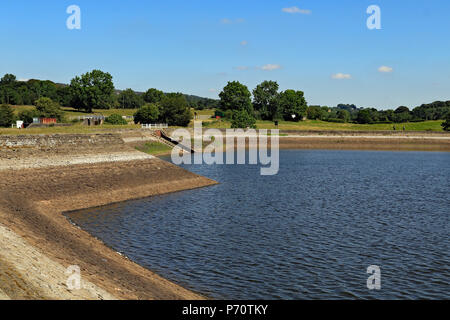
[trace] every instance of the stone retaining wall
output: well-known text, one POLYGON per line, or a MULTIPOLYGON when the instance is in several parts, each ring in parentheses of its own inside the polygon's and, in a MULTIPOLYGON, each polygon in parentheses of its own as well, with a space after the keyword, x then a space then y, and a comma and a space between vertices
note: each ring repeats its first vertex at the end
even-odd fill
POLYGON ((118 151, 124 147, 124 143, 119 134, 55 134, 53 135, 22 135, 0 136, 0 158, 5 158, 31 156, 44 153, 49 154, 67 154, 107 152, 112 151, 118 151))

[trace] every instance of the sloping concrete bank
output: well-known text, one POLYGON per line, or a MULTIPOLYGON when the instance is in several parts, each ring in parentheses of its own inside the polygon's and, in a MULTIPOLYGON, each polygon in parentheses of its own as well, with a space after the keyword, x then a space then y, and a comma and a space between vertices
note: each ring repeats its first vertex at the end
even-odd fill
MULTIPOLYGON (((378 131, 310 131, 280 130, 279 145, 279 149, 318 149, 341 150, 375 150, 398 151, 435 151, 450 152, 450 133, 446 132, 422 132, 378 131)), ((225 137, 226 129, 219 129, 225 137)), ((193 137, 193 129, 189 127, 189 131, 193 137)), ((242 136, 242 134, 233 133, 235 137, 242 136)), ((204 135, 207 129, 203 128, 204 135)), ((167 131, 171 133, 173 129, 167 131)), ((270 138, 268 142, 270 146, 270 138)), ((227 144, 227 148, 231 147, 227 144)))
MULTIPOLYGON (((26 160, 40 164, 29 168, 11 167, 10 159, 0 158, 0 168, 2 162, 7 161, 9 166, 0 170, 0 298, 53 299, 201 299, 202 297, 173 283, 130 261, 84 231, 72 225, 62 214, 64 212, 105 205, 112 203, 212 185, 216 182, 189 172, 164 161, 149 156, 138 160, 132 158, 142 154, 125 147, 120 142, 112 148, 117 153, 132 155, 131 159, 127 158, 106 162, 91 149, 86 152, 92 156, 85 163, 72 164, 71 161, 77 152, 78 144, 73 144, 71 150, 48 157, 47 153, 32 152, 26 160), (65 285, 68 276, 65 272, 68 266, 79 266, 81 272, 82 288, 71 290, 65 285), (63 159, 64 161, 50 165, 52 159, 63 159)), ((104 149, 97 145, 102 154, 106 154, 104 149)), ((24 158, 20 157, 19 163, 24 163, 24 158)))

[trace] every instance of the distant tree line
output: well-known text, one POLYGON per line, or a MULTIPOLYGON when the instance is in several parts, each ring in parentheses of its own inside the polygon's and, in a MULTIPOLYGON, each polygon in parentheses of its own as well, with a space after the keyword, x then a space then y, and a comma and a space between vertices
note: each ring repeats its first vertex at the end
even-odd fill
MULTIPOLYGON (((428 120, 446 120, 450 112, 450 101, 443 102, 439 101, 419 106, 411 110, 407 107, 401 106, 394 110, 378 110, 374 108, 360 108, 351 104, 340 104, 335 107, 308 105, 303 92, 290 89, 280 92, 278 83, 274 81, 264 81, 251 92, 248 87, 237 81, 228 82, 219 95, 221 100, 217 100, 179 93, 166 93, 154 88, 141 93, 128 89, 121 91, 115 89, 111 74, 98 70, 94 70, 72 79, 69 85, 55 83, 48 80, 43 81, 39 80, 18 81, 14 75, 6 74, 0 80, 0 104, 5 105, 0 111, 0 116, 6 119, 10 118, 6 105, 35 105, 37 109, 24 111, 18 116, 28 121, 34 117, 51 116, 62 120, 62 113, 60 106, 72 108, 89 113, 96 109, 106 109, 117 108, 137 110, 135 117, 137 123, 149 123, 162 122, 177 126, 186 126, 192 118, 191 107, 198 110, 215 108, 222 115, 231 121, 233 128, 254 127, 257 120, 270 120, 300 121, 307 119, 334 122, 351 122, 363 124, 416 122, 428 120)), ((1 120, 0 125, 14 121, 1 120)), ((115 118, 114 123, 121 122, 115 118)))
POLYGON ((308 118, 312 119, 315 118, 325 121, 348 122, 353 122, 361 124, 390 123, 420 122, 430 120, 444 120, 450 112, 450 101, 442 102, 439 101, 428 104, 424 104, 411 110, 405 106, 401 106, 395 109, 382 110, 378 110, 374 108, 358 108, 353 105, 347 105, 341 104, 334 108, 322 108, 323 112, 314 113, 313 117, 308 114, 308 118))
MULTIPOLYGON (((61 106, 73 108, 88 113, 92 113, 94 109, 105 109, 118 108, 139 110, 144 107, 153 109, 153 115, 157 114, 157 117, 152 117, 152 122, 163 122, 173 126, 187 126, 192 118, 190 107, 197 107, 202 108, 211 106, 215 100, 186 95, 179 93, 164 93, 156 89, 150 89, 144 93, 137 93, 130 89, 122 91, 115 90, 111 74, 98 70, 94 70, 71 79, 70 85, 58 84, 51 81, 32 80, 26 81, 18 81, 14 75, 6 74, 0 81, 0 102, 3 106, 0 110, 1 126, 10 126, 15 120, 14 114, 8 105, 35 105, 35 109, 21 112, 17 117, 27 122, 36 117, 55 117, 62 121, 62 113, 61 106), (45 108, 40 107, 44 104, 45 108)), ((107 122, 115 124, 124 123, 115 115, 107 122)), ((141 113, 137 112, 138 118, 141 113)))
POLYGON ((362 124, 418 122, 429 120, 438 120, 445 119, 450 113, 450 101, 444 102, 434 102, 430 104, 424 104, 411 110, 407 107, 401 106, 394 110, 378 110, 374 108, 359 108, 353 104, 340 104, 334 107, 312 105, 308 106, 302 91, 288 90, 279 93, 279 84, 274 81, 264 81, 253 90, 253 100, 251 99, 252 95, 247 87, 236 81, 228 83, 219 95, 220 99, 218 107, 221 115, 232 121, 232 126, 239 127, 251 127, 257 119, 275 121, 279 120, 292 121, 300 121, 306 119, 342 123, 350 122, 362 124))

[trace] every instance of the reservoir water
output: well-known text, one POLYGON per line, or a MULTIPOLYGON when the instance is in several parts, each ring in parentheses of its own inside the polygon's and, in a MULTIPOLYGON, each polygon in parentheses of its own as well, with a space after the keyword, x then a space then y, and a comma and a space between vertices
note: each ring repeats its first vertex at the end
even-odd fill
POLYGON ((218 185, 67 214, 70 219, 84 229, 136 262, 181 285, 212 298, 241 299, 449 299, 450 259, 449 242, 450 186, 450 153, 281 150, 280 155, 280 170, 277 176, 261 176, 258 165, 182 165, 186 169, 218 181, 218 185), (368 290, 367 285, 367 268, 372 265, 379 266, 381 271, 381 290, 368 290))

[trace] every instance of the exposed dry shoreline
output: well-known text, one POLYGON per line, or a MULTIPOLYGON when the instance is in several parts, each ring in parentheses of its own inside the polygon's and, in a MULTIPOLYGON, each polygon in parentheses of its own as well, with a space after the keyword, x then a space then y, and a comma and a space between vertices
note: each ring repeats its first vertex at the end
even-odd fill
POLYGON ((62 213, 64 212, 105 205, 112 203, 212 185, 217 182, 194 174, 161 160, 135 151, 122 144, 112 146, 95 144, 91 150, 83 149, 84 162, 80 162, 75 147, 62 153, 58 147, 40 155, 41 144, 28 150, 17 150, 0 160, 5 164, 0 172, 0 299, 203 299, 201 295, 189 291, 163 278, 127 259, 106 246, 99 240, 71 224, 62 213), (80 266, 83 285, 82 290, 69 290, 66 285, 66 268, 73 265, 80 266), (115 158, 111 160, 107 156, 113 148, 115 152, 115 158), (33 153, 32 159, 24 157, 25 152, 33 153), (31 164, 29 169, 24 169, 22 164, 31 164), (75 156, 77 164, 70 164, 75 156))
MULTIPOLYGON (((87 233, 73 226, 61 213, 64 212, 105 205, 111 203, 211 185, 216 182, 193 174, 159 159, 77 165, 69 167, 52 167, 33 169, 0 171, 0 222, 49 258, 65 267, 72 265, 80 266, 83 279, 95 284, 114 296, 123 299, 196 299, 201 297, 164 279, 128 260, 107 247, 100 241, 95 239, 87 233)), ((36 270, 44 274, 47 270, 36 270)))
MULTIPOLYGON (((136 151, 123 142, 128 141, 131 146, 152 138, 141 132, 128 133, 124 140, 118 135, 78 135, 29 137, 25 139, 0 137, 0 299, 202 299, 203 297, 165 279, 123 257, 84 231, 74 226, 63 216, 63 212, 105 205, 112 203, 212 185, 217 182, 194 174, 169 163, 136 151), (81 290, 70 290, 66 286, 66 268, 72 265, 79 265, 84 286, 81 290)), ((450 134, 366 135, 341 133, 321 134, 291 132, 280 137, 280 149, 309 149, 450 151, 450 134)))

